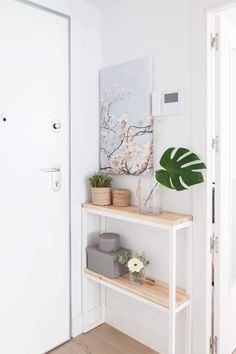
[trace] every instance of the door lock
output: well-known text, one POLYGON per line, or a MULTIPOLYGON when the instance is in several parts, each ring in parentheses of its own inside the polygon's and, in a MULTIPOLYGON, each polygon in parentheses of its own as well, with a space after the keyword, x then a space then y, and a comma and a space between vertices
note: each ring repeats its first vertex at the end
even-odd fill
POLYGON ((7 121, 7 117, 5 113, 1 113, 0 115, 1 121, 6 122, 7 121))
POLYGON ((51 126, 52 130, 57 133, 58 132, 61 130, 61 122, 58 120, 53 120, 51 126))

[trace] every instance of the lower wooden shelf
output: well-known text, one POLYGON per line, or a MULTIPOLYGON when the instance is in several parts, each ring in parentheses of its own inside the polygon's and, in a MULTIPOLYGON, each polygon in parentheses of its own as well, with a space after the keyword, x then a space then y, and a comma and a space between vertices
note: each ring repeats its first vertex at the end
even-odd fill
MULTIPOLYGON (((169 289, 168 284, 160 281, 156 280, 155 285, 141 284, 143 285, 134 285, 130 283, 128 273, 120 277, 115 279, 111 279, 89 270, 85 269, 86 276, 92 280, 97 282, 107 287, 122 293, 126 295, 134 298, 140 301, 157 308, 165 312, 169 312, 169 289)), ((189 305, 189 295, 184 290, 177 288, 176 291, 176 312, 178 312, 189 305)))

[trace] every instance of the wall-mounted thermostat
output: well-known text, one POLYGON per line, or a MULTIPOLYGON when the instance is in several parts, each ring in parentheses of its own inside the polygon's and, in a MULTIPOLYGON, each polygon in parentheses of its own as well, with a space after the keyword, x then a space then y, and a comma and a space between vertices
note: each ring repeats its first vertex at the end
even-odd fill
POLYGON ((171 116, 183 114, 183 94, 182 90, 174 90, 170 91, 166 91, 155 93, 152 94, 152 115, 155 116, 171 116))

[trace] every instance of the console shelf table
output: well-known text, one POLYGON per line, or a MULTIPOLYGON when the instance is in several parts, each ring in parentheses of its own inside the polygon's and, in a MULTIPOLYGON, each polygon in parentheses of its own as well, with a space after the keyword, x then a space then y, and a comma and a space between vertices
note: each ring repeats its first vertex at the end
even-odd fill
POLYGON ((132 206, 119 208, 112 206, 104 207, 92 205, 91 203, 84 203, 82 206, 82 268, 83 272, 82 277, 82 304, 83 326, 83 332, 86 332, 105 322, 105 289, 110 288, 114 290, 166 313, 169 317, 169 354, 176 354, 176 314, 186 308, 186 333, 185 354, 191 354, 191 290, 192 268, 192 216, 184 214, 165 212, 157 216, 153 216, 143 215, 138 212, 138 208, 132 206), (140 224, 158 229, 167 231, 169 239, 169 284, 156 280, 155 285, 132 285, 129 281, 128 274, 116 279, 110 279, 87 269, 86 253, 88 230, 88 214, 93 214, 100 217, 100 232, 106 232, 106 218, 110 218, 133 223, 140 224), (177 230, 186 229, 186 240, 187 244, 186 267, 187 271, 186 280, 186 290, 176 288, 176 242, 177 230), (87 308, 88 292, 87 285, 88 279, 100 284, 100 314, 99 319, 94 322, 90 322, 87 308))

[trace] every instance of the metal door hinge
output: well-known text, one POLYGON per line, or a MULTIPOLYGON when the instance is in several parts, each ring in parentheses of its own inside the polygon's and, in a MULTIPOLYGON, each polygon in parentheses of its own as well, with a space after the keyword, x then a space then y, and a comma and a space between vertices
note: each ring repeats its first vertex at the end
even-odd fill
POLYGON ((218 242, 219 240, 215 233, 214 232, 210 240, 210 250, 211 254, 218 254, 218 242))
POLYGON ((213 337, 210 337, 209 343, 210 345, 210 354, 217 354, 218 352, 218 339, 215 335, 214 339, 213 337))
POLYGON ((216 152, 220 151, 219 150, 219 136, 214 136, 216 137, 212 138, 212 149, 215 149, 216 152))
POLYGON ((214 36, 211 32, 210 42, 211 48, 212 49, 218 50, 219 46, 219 36, 217 32, 214 36))

